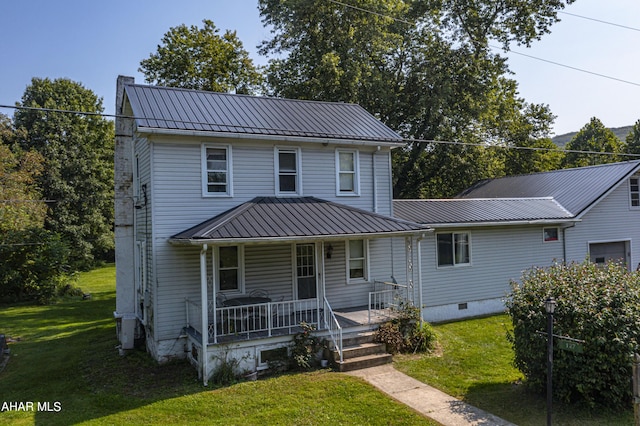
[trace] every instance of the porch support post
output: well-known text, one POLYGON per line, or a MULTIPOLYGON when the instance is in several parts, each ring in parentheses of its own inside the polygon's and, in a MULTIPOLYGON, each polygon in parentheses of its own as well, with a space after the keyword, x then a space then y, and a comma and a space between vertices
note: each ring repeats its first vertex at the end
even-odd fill
POLYGON ((206 386, 208 385, 207 367, 208 351, 207 352, 208 344, 208 311, 207 288, 207 272, 206 255, 208 247, 207 244, 203 244, 200 253, 200 270, 201 292, 201 330, 202 352, 201 356, 202 364, 202 369, 203 385, 206 386))
POLYGON ((318 297, 315 299, 317 300, 316 307, 318 315, 317 316, 317 320, 316 329, 321 330, 320 311, 322 305, 324 308, 325 290, 325 245, 323 240, 320 244, 320 250, 317 250, 317 244, 316 247, 316 251, 319 255, 319 260, 318 264, 320 277, 316 281, 317 289, 316 289, 318 297), (320 297, 322 297, 322 304, 320 298, 320 297))
POLYGON ((414 302, 413 274, 413 237, 411 236, 405 238, 405 255, 406 263, 407 293, 405 296, 407 301, 414 302))

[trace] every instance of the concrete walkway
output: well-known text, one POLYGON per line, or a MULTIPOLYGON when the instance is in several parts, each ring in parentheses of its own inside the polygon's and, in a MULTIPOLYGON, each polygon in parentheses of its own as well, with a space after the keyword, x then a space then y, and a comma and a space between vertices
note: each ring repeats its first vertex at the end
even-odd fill
POLYGON ((394 369, 391 364, 345 373, 362 378, 390 396, 445 426, 490 425, 513 425, 513 424, 452 397, 394 369))

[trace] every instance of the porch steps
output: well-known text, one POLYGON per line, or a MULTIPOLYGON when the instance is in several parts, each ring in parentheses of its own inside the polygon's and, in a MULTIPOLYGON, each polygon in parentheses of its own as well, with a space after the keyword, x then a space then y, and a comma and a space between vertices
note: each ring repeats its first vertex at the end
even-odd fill
POLYGON ((392 355, 387 353, 385 344, 373 342, 374 332, 343 336, 343 363, 339 362, 339 353, 335 350, 332 351, 333 363, 340 372, 352 371, 390 363, 392 360, 392 355))

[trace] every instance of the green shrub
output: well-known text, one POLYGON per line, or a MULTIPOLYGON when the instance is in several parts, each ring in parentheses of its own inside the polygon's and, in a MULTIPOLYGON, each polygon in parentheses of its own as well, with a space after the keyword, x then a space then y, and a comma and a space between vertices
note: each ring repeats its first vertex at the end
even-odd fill
POLYGON ((326 349, 328 346, 326 339, 321 339, 313 334, 315 330, 315 326, 302 321, 300 324, 302 331, 294 335, 291 350, 291 360, 293 367, 302 370, 310 370, 314 365, 314 359, 321 349, 326 349))
POLYGON ((69 248, 58 235, 39 228, 33 228, 25 230, 5 232, 0 238, 0 301, 5 302, 28 301, 35 301, 41 303, 47 303, 60 294, 74 294, 68 271, 69 248))
POLYGON ((436 336, 429 323, 424 322, 420 322, 420 309, 410 304, 402 304, 396 313, 396 317, 389 321, 380 325, 376 332, 374 337, 376 342, 385 343, 389 352, 393 354, 397 353, 416 352, 428 352, 434 348, 436 340, 436 336))
POLYGON ((549 297, 555 297, 557 304, 554 317, 554 334, 584 340, 583 353, 558 350, 556 337, 553 370, 553 397, 566 402, 584 401, 592 406, 601 405, 615 408, 629 406, 632 397, 631 378, 631 355, 637 351, 640 338, 640 272, 630 272, 620 264, 610 263, 600 267, 586 261, 586 263, 556 264, 547 269, 535 268, 524 272, 521 284, 512 282, 512 293, 506 303, 513 325, 513 332, 508 337, 515 351, 515 366, 523 372, 529 385, 541 392, 546 388, 546 335, 539 332, 546 332, 546 313, 543 302, 549 297))

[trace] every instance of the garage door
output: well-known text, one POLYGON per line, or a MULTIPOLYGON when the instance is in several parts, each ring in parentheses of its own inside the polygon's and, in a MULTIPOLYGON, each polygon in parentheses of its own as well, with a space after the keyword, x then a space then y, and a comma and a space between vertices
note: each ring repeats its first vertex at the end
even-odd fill
POLYGON ((591 262, 598 264, 603 264, 609 261, 621 261, 626 262, 626 242, 622 241, 621 242, 595 243, 589 245, 590 257, 591 262))

